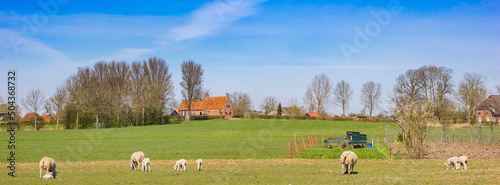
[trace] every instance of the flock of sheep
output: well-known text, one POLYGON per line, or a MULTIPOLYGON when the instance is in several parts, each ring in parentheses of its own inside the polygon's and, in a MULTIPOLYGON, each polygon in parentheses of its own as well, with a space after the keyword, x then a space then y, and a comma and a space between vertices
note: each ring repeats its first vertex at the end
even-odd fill
MULTIPOLYGON (((40 178, 47 179, 55 179, 57 175, 58 172, 56 170, 56 164, 55 160, 49 157, 43 157, 40 162, 39 166, 40 170, 40 178), (42 177, 42 170, 45 170, 46 174, 42 177)), ((149 158, 145 158, 145 154, 141 151, 137 152, 133 153, 130 160, 130 165, 133 171, 135 171, 138 169, 142 169, 141 171, 147 172, 151 172, 151 161, 149 158), (139 165, 141 165, 141 168, 138 168, 139 165)), ((174 170, 179 171, 186 171, 187 160, 183 159, 182 159, 177 161, 176 162, 174 166, 174 170)), ((196 159, 197 166, 199 171, 202 171, 202 167, 203 163, 202 159, 198 159, 197 161, 196 159)))
MULTIPOLYGON (((135 171, 139 165, 140 163, 142 166, 142 171, 147 172, 151 172, 151 162, 149 158, 145 158, 145 154, 141 151, 139 151, 132 154, 131 159, 130 165, 133 171, 135 171)), ((174 166, 174 170, 179 171, 186 171, 187 162, 185 159, 181 159, 177 161, 176 162, 174 166)), ((196 160, 199 172, 200 171, 202 171, 202 167, 203 163, 202 159, 197 159, 199 160, 196 160)))
MULTIPOLYGON (((132 154, 130 161, 130 165, 133 171, 137 170, 139 165, 142 165, 142 171, 147 172, 151 172, 151 160, 145 157, 144 153, 141 150, 132 154)), ((354 166, 358 159, 357 155, 351 151, 346 151, 342 153, 340 158, 342 170, 341 169, 341 174, 352 174, 354 166), (344 167, 346 171, 344 172, 344 167)), ((45 179, 54 179, 57 175, 56 167, 56 163, 53 158, 47 157, 43 157, 41 160, 39 165, 40 169, 40 179, 42 178, 42 169, 46 169, 46 173, 43 177, 45 179)), ((467 169, 468 159, 466 156, 462 156, 458 157, 455 156, 448 159, 447 163, 444 163, 448 170, 450 166, 453 166, 453 169, 458 169, 462 168, 466 170, 467 169)), ((186 171, 187 162, 185 159, 181 159, 175 162, 173 169, 176 171, 186 171)), ((196 160, 197 166, 199 171, 202 171, 202 167, 203 163, 202 159, 196 160)))
MULTIPOLYGON (((350 174, 352 174, 353 168, 357 161, 357 156, 354 152, 350 151, 347 151, 343 152, 340 158, 341 164, 342 169, 341 174, 344 174, 344 168, 347 168, 346 169, 345 173, 350 174)), ((462 169, 460 168, 467 170, 468 159, 469 158, 465 156, 461 156, 459 157, 455 156, 448 159, 447 163, 443 163, 446 165, 447 169, 448 170, 450 166, 453 166, 453 169, 462 169)))

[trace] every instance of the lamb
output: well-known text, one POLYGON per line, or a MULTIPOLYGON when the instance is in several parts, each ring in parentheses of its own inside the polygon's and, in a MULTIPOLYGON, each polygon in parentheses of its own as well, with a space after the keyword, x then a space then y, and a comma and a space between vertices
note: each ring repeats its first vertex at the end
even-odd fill
POLYGON ((181 170, 182 171, 186 171, 186 169, 187 161, 185 159, 181 159, 177 161, 176 162, 174 166, 174 172, 175 170, 177 171, 181 170), (181 169, 182 168, 184 169, 181 169))
POLYGON ((49 157, 43 157, 40 162, 39 164, 40 172, 40 180, 42 177, 42 169, 44 169, 46 170, 46 174, 50 174, 51 177, 52 175, 52 178, 56 178, 58 172, 56 172, 56 164, 55 160, 49 157))
POLYGON ((203 163, 202 159, 198 159, 197 161, 196 159, 197 166, 199 171, 202 171, 202 167, 203 163))
POLYGON ((340 159, 341 161, 342 170, 342 174, 344 174, 344 167, 348 167, 346 169, 346 173, 349 174, 351 174, 353 170, 355 163, 356 165, 357 159, 358 159, 356 154, 354 152, 350 151, 346 151, 344 152, 343 152, 340 159))
POLYGON ((458 165, 457 169, 463 168, 463 169, 467 170, 468 158, 465 156, 460 156, 459 158, 458 156, 458 161, 457 165, 458 165))
POLYGON ((151 170, 151 162, 149 158, 144 158, 142 161, 142 169, 144 172, 148 171, 150 172, 151 170), (148 169, 149 166, 149 170, 148 169))
POLYGON ((458 157, 454 156, 454 157, 449 158, 447 162, 448 163, 443 163, 446 165, 447 169, 448 170, 450 166, 450 165, 454 167, 451 169, 455 170, 455 168, 458 169, 458 166, 456 165, 460 165, 458 163, 459 158, 458 160, 458 157))
POLYGON ((138 151, 138 152, 133 153, 131 157, 131 161, 130 164, 133 171, 135 171, 137 169, 138 165, 142 163, 143 160, 145 155, 144 154, 142 151, 138 151))
POLYGON ((44 179, 54 179, 54 177, 50 171, 49 174, 44 175, 43 178, 44 179))

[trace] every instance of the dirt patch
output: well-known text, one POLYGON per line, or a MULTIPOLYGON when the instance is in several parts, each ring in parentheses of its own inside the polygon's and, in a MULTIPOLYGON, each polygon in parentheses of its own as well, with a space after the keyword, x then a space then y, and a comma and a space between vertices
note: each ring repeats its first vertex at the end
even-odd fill
MULTIPOLYGON (((464 155, 472 159, 500 159, 500 143, 473 143, 467 142, 445 143, 437 143, 431 142, 425 144, 425 154, 424 158, 429 159, 446 159, 452 156, 464 155)), ((403 145, 390 143, 387 145, 392 148, 393 148, 392 153, 397 154, 407 154, 407 152, 403 145)))

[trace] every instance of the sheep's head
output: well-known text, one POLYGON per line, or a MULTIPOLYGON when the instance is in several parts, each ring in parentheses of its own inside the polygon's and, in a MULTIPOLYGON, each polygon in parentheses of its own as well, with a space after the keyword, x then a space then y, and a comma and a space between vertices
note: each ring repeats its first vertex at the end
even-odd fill
POLYGON ((131 162, 129 163, 133 171, 134 169, 135 171, 135 167, 136 167, 134 163, 131 162))
POLYGON ((447 169, 449 169, 449 164, 447 163, 443 163, 446 165, 447 169))
POLYGON ((174 168, 173 166, 174 171, 177 170, 178 166, 177 164, 175 166, 174 164, 174 168))

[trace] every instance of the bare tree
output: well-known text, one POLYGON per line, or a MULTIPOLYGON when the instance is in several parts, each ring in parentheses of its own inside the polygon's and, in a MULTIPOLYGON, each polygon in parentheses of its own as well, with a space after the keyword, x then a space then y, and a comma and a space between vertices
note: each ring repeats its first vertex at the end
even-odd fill
POLYGON ((372 81, 366 82, 368 83, 363 84, 361 91, 361 101, 364 106, 364 109, 368 110, 370 118, 372 115, 373 111, 377 109, 378 108, 381 101, 381 96, 382 92, 381 91, 381 87, 382 87, 380 83, 376 83, 372 81))
POLYGON ((108 64, 105 62, 97 62, 92 69, 86 67, 86 75, 88 74, 88 76, 84 76, 87 80, 86 79, 84 84, 85 95, 86 101, 84 101, 84 109, 93 114, 96 122, 95 127, 97 129, 99 128, 100 120, 101 116, 110 116, 112 101, 111 96, 112 92, 110 91, 109 76, 108 64))
POLYGON ((139 118, 139 114, 141 116, 142 125, 144 125, 145 110, 146 102, 145 104, 146 94, 146 78, 144 73, 144 69, 142 66, 141 62, 134 62, 131 66, 131 98, 132 100, 131 109, 134 115, 136 115, 136 124, 134 125, 138 125, 139 118))
POLYGON ((55 115, 56 119, 57 126, 57 130, 59 130, 59 124, 62 117, 61 111, 62 112, 63 111, 67 101, 67 94, 63 86, 59 86, 56 91, 54 95, 47 100, 46 105, 46 111, 50 116, 55 115))
MULTIPOLYGON (((66 81, 65 85, 65 89, 68 94, 68 103, 76 108, 76 112, 75 129, 79 129, 79 114, 80 110, 82 110, 84 98, 85 96, 85 92, 83 89, 84 78, 82 76, 85 72, 84 68, 79 68, 77 74, 75 74, 69 77, 66 81)), ((70 120, 65 120, 68 121, 70 120)))
POLYGON ((109 73, 108 74, 108 84, 111 92, 110 97, 112 101, 112 106, 111 110, 114 115, 116 115, 117 121, 119 126, 123 127, 122 121, 120 116, 128 113, 128 109, 126 107, 127 98, 129 94, 130 90, 130 68, 126 62, 120 62, 112 61, 108 66, 109 73))
POLYGON ((448 68, 444 67, 428 66, 423 66, 417 70, 417 71, 421 85, 421 89, 420 87, 422 97, 427 101, 432 103, 432 111, 436 120, 441 124, 442 132, 442 142, 447 140, 448 136, 447 128, 448 126, 445 120, 451 117, 452 111, 452 107, 451 94, 453 91, 453 83, 451 79, 452 70, 448 68))
POLYGON ((337 105, 342 107, 343 114, 341 115, 344 116, 345 116, 345 111, 349 108, 349 104, 352 98, 353 91, 348 83, 343 80, 339 82, 338 82, 334 90, 334 103, 337 105))
POLYGON ((45 97, 42 92, 40 88, 32 90, 30 90, 27 95, 26 98, 22 99, 21 102, 24 108, 25 108, 29 111, 34 113, 35 123, 35 129, 38 130, 40 129, 37 124, 37 119, 36 114, 37 116, 38 111, 40 111, 43 105, 45 97))
POLYGON ((409 96, 401 98, 408 98, 408 100, 402 101, 397 101, 398 105, 395 105, 393 110, 393 117, 394 121, 402 130, 405 135, 404 142, 408 151, 410 158, 414 158, 419 159, 423 158, 425 153, 424 142, 426 137, 426 133, 427 123, 435 121, 431 110, 432 106, 432 103, 424 100, 411 100, 409 96))
POLYGON ((182 88, 181 90, 183 99, 183 101, 186 101, 188 109, 188 112, 190 112, 192 102, 194 102, 202 99, 204 95, 203 84, 203 77, 204 71, 202 68, 201 64, 197 64, 193 61, 185 61, 181 64, 182 72, 182 80, 180 84, 182 88))
MULTIPOLYGON (((473 129, 473 125, 472 121, 475 115, 477 108, 480 104, 487 96, 487 92, 483 75, 467 73, 462 77, 464 78, 459 83, 457 92, 456 97, 465 113, 467 121, 470 125, 470 140, 472 143, 473 129)), ((476 124, 480 129, 481 123, 476 124)), ((479 138, 479 133, 478 136, 479 138)))
POLYGON ((278 105, 278 102, 276 98, 272 96, 269 96, 264 99, 260 105, 261 110, 263 111, 265 115, 267 115, 273 111, 274 110, 275 110, 278 105))
POLYGON ((304 109, 304 107, 300 105, 297 99, 295 98, 293 98, 289 100, 288 105, 288 114, 291 116, 301 116, 305 114, 304 109))
POLYGON ((252 102, 250 97, 249 94, 240 92, 234 92, 234 93, 230 95, 230 100, 233 106, 233 110, 234 114, 238 115, 242 115, 250 111, 251 110, 252 102))
POLYGON ((315 112, 316 112, 320 115, 326 115, 326 111, 328 107, 330 104, 330 97, 332 93, 332 91, 333 83, 331 83, 329 78, 326 74, 322 73, 323 74, 317 75, 312 79, 312 84, 309 85, 306 91, 306 93, 304 97, 304 101, 308 107, 310 111, 315 112))
MULTIPOLYGON (((157 114, 160 113, 165 109, 166 104, 171 102, 174 98, 174 89, 173 84, 171 78, 171 74, 169 71, 169 67, 166 63, 164 59, 153 57, 143 63, 146 87, 146 96, 145 102, 153 112, 157 113, 156 116, 162 116, 157 114)), ((153 120, 158 117, 153 117, 152 120, 153 120)))

